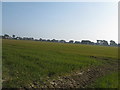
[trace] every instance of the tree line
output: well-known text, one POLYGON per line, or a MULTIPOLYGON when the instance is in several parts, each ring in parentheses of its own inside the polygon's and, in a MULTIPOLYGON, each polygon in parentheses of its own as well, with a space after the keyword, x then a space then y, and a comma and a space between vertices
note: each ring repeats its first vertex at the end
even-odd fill
POLYGON ((120 46, 120 44, 117 44, 115 41, 111 40, 110 39, 110 44, 108 44, 108 41, 104 40, 97 40, 96 44, 95 42, 91 42, 90 40, 81 40, 81 42, 79 41, 69 40, 68 42, 64 40, 60 40, 52 39, 53 40, 48 39, 44 39, 40 38, 41 39, 35 39, 32 37, 19 37, 15 35, 9 36, 11 35, 5 34, 1 36, 0 37, 0 38, 5 39, 9 39, 22 40, 28 40, 39 41, 52 42, 65 43, 69 43, 82 44, 95 45, 109 46, 120 46))

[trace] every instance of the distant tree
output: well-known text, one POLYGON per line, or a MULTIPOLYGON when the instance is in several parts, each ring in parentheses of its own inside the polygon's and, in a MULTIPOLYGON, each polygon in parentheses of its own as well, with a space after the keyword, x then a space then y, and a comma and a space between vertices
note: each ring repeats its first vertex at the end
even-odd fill
POLYGON ((57 40, 53 39, 52 38, 51 42, 55 42, 57 40))
POLYGON ((50 39, 47 39, 48 42, 50 42, 50 39))
POLYGON ((8 39, 10 36, 8 34, 4 34, 3 38, 6 39, 8 39))
POLYGON ((117 43, 115 41, 111 40, 110 41, 110 46, 117 46, 117 43))
POLYGON ((108 42, 105 40, 103 40, 103 45, 108 46, 108 42))
POLYGON ((32 40, 34 40, 33 36, 31 39, 32 40))
POLYGON ((58 42, 62 43, 66 43, 66 41, 65 40, 61 40, 58 42))
POLYGON ((13 39, 15 38, 15 35, 12 35, 13 39))
POLYGON ((42 38, 40 38, 39 41, 42 41, 42 38))
POLYGON ((58 42, 58 40, 54 39, 52 39, 51 42, 58 42))
POLYGON ((8 34, 4 34, 5 37, 9 37, 9 35, 8 34))
POLYGON ((105 40, 97 40, 97 45, 109 46, 107 45, 109 45, 107 41, 105 40))
POLYGON ((75 41, 71 40, 70 39, 69 43, 73 43, 75 41))

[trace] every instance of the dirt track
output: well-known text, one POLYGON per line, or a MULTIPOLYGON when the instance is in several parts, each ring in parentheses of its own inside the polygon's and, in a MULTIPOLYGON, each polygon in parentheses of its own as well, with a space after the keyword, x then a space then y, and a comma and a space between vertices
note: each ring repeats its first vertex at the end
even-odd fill
POLYGON ((57 80, 55 80, 49 81, 49 84, 45 84, 41 87, 44 88, 84 88, 91 84, 98 78, 102 76, 111 72, 112 71, 118 71, 118 62, 115 60, 111 60, 108 58, 100 58, 92 56, 90 57, 92 58, 96 58, 96 60, 108 60, 106 61, 107 63, 105 65, 97 67, 92 67, 87 69, 83 71, 75 72, 72 74, 68 76, 60 77, 59 76, 57 80))

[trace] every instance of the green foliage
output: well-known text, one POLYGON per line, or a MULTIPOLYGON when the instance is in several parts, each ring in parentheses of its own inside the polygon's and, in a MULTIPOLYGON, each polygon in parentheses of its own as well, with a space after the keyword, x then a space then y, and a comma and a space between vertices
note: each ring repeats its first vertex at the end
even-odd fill
POLYGON ((99 60, 93 59, 95 58, 90 58, 90 56, 106 57, 113 58, 117 58, 117 47, 113 47, 97 46, 88 45, 72 44, 55 43, 49 42, 39 42, 33 41, 15 40, 3 40, 2 45, 3 43, 2 52, 2 58, 3 68, 2 66, 3 72, 3 81, 4 79, 3 87, 11 87, 13 88, 27 86, 25 87, 29 87, 29 85, 35 81, 36 82, 40 84, 47 78, 45 77, 54 77, 58 75, 64 75, 72 71, 81 69, 86 67, 98 65, 101 65, 103 62, 99 60))
MULTIPOLYGON (((100 88, 118 88, 118 84, 119 86, 118 82, 118 73, 116 72, 112 72, 112 73, 104 76, 100 78, 96 81, 95 82, 94 84, 89 87, 100 88)), ((120 87, 119 87, 119 88, 120 88, 120 87)))

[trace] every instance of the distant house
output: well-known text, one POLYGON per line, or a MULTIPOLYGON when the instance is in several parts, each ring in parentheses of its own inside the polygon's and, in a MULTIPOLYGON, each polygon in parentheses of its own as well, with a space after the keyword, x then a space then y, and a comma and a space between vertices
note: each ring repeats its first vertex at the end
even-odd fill
POLYGON ((75 41, 74 43, 76 44, 80 44, 80 41, 75 41))
POLYGON ((119 42, 118 47, 120 47, 120 43, 119 42))
POLYGON ((48 39, 45 41, 49 42, 52 40, 48 39))
POLYGON ((23 40, 34 40, 34 38, 30 37, 32 38, 27 37, 23 37, 23 40))
POLYGON ((23 37, 23 40, 28 40, 28 37, 23 37))
POLYGON ((103 41, 101 40, 97 40, 97 45, 102 45, 103 43, 103 41))
POLYGON ((22 37, 17 37, 14 39, 18 40, 22 40, 22 37))
POLYGON ((70 40, 69 43, 74 43, 74 41, 72 40, 70 40))
POLYGON ((48 41, 46 39, 42 39, 42 41, 48 41))
POLYGON ((115 41, 111 40, 110 41, 110 46, 117 46, 117 43, 115 41))
POLYGON ((89 40, 83 40, 82 39, 81 44, 91 44, 93 43, 89 40))
POLYGON ((101 45, 108 46, 108 42, 105 40, 97 40, 97 45, 101 45))
POLYGON ((1 37, 4 39, 12 39, 12 37, 6 34, 3 34, 5 35, 1 37))
POLYGON ((66 41, 65 40, 61 40, 58 42, 62 43, 66 43, 66 41))
POLYGON ((26 38, 26 40, 34 40, 34 38, 26 38))
POLYGON ((97 45, 97 43, 94 43, 94 45, 97 45))
POLYGON ((91 42, 91 45, 97 45, 93 42, 91 42))
POLYGON ((34 39, 34 41, 40 41, 38 39, 34 39))
POLYGON ((108 42, 105 40, 103 40, 103 44, 104 46, 108 46, 108 42))
POLYGON ((58 40, 52 39, 51 42, 58 42, 58 40))

